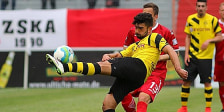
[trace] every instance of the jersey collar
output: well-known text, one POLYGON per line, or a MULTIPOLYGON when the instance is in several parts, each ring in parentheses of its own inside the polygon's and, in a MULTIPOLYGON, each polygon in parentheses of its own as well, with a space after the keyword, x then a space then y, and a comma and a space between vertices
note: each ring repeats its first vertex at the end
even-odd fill
POLYGON ((158 21, 156 24, 152 29, 153 30, 155 30, 158 26, 158 21))
POLYGON ((224 27, 224 22, 221 21, 221 19, 219 19, 219 23, 223 25, 224 27))

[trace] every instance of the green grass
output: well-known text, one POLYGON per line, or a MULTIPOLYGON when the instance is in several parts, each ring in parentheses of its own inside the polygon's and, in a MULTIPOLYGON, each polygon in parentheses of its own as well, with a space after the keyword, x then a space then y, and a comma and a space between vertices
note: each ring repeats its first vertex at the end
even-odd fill
MULTIPOLYGON (((94 89, 90 88, 79 88, 47 89, 29 89, 25 90, 21 88, 8 88, 4 89, 0 89, 0 111, 3 112, 102 112, 101 108, 103 99, 107 92, 108 92, 109 88, 98 88, 94 89)), ((153 104, 149 104, 148 109, 149 112, 175 112, 180 106, 180 93, 181 87, 164 87, 155 100, 153 104)), ((191 93, 189 99, 189 112, 203 112, 205 107, 204 90, 202 89, 191 88, 191 93)), ((218 90, 216 87, 214 90, 214 94, 212 106, 212 112, 219 112, 221 108, 221 104, 219 99, 218 90)), ((119 104, 115 112, 124 112, 124 111, 120 104, 119 104)))

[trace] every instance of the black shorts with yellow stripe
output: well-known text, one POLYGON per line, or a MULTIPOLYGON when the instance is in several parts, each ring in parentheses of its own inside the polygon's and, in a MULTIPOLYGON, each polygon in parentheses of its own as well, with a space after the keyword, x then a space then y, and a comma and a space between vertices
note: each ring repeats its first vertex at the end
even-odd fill
POLYGON ((116 77, 115 81, 110 89, 109 94, 113 94, 114 97, 117 103, 117 104, 130 92, 138 88, 142 85, 144 84, 144 80, 147 72, 144 64, 140 59, 136 58, 126 57, 128 58, 115 58, 111 60, 108 61, 113 64, 111 64, 112 71, 111 76, 112 76, 116 77))
POLYGON ((202 59, 190 58, 190 62, 188 62, 188 66, 185 66, 185 68, 188 72, 188 78, 185 80, 183 81, 191 81, 191 82, 195 80, 196 76, 199 74, 200 79, 200 83, 204 83, 206 82, 211 83, 212 77, 211 79, 212 65, 212 59, 202 59))

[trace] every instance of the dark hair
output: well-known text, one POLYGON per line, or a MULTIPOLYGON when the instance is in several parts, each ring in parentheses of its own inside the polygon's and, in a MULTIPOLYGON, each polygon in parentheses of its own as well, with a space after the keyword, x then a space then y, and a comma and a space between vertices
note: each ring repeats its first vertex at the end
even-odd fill
POLYGON ((206 2, 207 4, 207 0, 197 0, 197 2, 206 2))
MULTIPOLYGON (((197 0, 197 2, 205 2, 207 6, 207 0, 197 0)), ((197 3, 196 4, 197 6, 197 3)))
POLYGON ((153 19, 151 14, 149 13, 140 13, 134 17, 134 20, 132 24, 134 25, 137 24, 146 23, 144 24, 148 27, 152 27, 153 25, 153 19))
POLYGON ((152 8, 154 13, 154 15, 158 15, 159 11, 159 8, 156 4, 152 3, 147 3, 142 7, 145 8, 152 8))

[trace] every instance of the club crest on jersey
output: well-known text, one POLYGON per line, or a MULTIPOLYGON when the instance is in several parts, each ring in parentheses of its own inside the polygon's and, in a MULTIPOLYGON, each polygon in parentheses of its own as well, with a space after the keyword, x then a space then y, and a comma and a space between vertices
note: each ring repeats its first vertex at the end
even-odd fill
POLYGON ((144 48, 144 44, 140 44, 132 48, 133 51, 135 51, 140 48, 144 48))
POLYGON ((193 28, 190 28, 190 32, 193 32, 194 31, 193 28))
POLYGON ((141 45, 137 45, 137 48, 144 48, 144 44, 139 44, 141 45))
POLYGON ((176 38, 172 40, 173 44, 173 45, 177 45, 178 43, 176 39, 176 38))
POLYGON ((170 31, 171 35, 174 35, 173 31, 171 29, 170 31))

